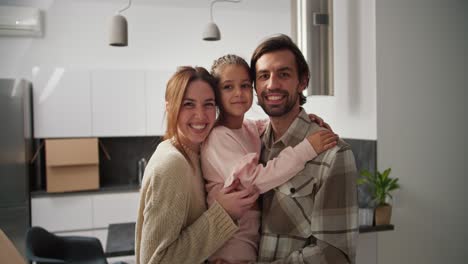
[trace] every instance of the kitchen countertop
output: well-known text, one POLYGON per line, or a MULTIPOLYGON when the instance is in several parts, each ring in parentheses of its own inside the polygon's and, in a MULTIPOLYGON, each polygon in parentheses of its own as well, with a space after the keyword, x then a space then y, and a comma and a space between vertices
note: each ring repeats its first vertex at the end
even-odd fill
POLYGON ((140 187, 139 185, 131 184, 127 185, 123 185, 107 186, 100 187, 99 189, 93 190, 87 190, 70 192, 54 193, 50 193, 44 190, 32 191, 31 194, 31 198, 45 197, 54 196, 60 196, 79 195, 88 194, 105 193, 128 192, 135 192, 139 191, 140 187))
POLYGON ((128 256, 134 255, 135 239, 134 241, 135 235, 135 222, 129 222, 131 223, 110 224, 108 228, 106 248, 105 249, 105 253, 107 257, 128 256))

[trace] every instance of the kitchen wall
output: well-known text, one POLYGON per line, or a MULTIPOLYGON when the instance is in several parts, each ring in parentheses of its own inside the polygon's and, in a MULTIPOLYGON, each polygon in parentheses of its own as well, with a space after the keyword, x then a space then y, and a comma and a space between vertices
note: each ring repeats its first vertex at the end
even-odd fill
POLYGON ((46 12, 46 33, 44 38, 34 39, 2 38, 2 53, 12 54, 9 61, 2 61, 2 74, 10 75, 19 73, 30 74, 31 66, 39 66, 43 64, 60 65, 64 67, 79 67, 139 69, 172 69, 179 65, 192 64, 209 66, 214 58, 227 52, 232 52, 248 57, 259 40, 266 36, 279 32, 289 32, 289 2, 275 0, 263 11, 258 9, 256 4, 243 3, 239 8, 233 3, 221 3, 216 5, 214 16, 222 32, 223 39, 218 42, 208 42, 200 40, 204 26, 209 20, 209 1, 193 1, 199 4, 190 5, 190 1, 152 1, 133 1, 132 7, 123 13, 129 21, 129 46, 124 48, 108 47, 107 40, 109 20, 116 11, 125 5, 126 1, 108 0, 99 1, 93 0, 78 1, 70 0, 59 1, 49 1, 41 6, 34 1, 13 1, 30 5, 43 7, 46 12))
POLYGON ((334 14, 333 18, 334 28, 334 70, 335 96, 317 96, 309 97, 305 108, 310 112, 317 113, 330 123, 335 131, 343 137, 349 138, 377 140, 376 123, 377 118, 376 111, 376 87, 375 36, 375 0, 370 0, 333 0, 334 14))
POLYGON ((395 231, 378 233, 378 264, 448 263, 455 264, 467 263, 468 255, 467 247, 468 231, 466 225, 468 217, 468 207, 466 191, 467 182, 468 140, 467 104, 468 94, 467 63, 468 47, 468 2, 456 0, 376 0, 377 54, 378 164, 381 169, 392 167, 392 176, 400 178, 402 189, 396 193, 392 220, 395 225, 395 231))
MULTIPOLYGON (((392 175, 401 178, 402 189, 395 194, 395 206, 392 220, 396 227, 395 231, 361 236, 359 252, 364 248, 365 254, 358 254, 358 263, 463 263, 468 257, 466 249, 467 230, 464 226, 468 210, 464 190, 466 183, 467 131, 466 80, 468 36, 467 2, 462 0, 334 0, 335 97, 309 97, 305 108, 325 118, 342 137, 378 140, 378 168, 393 167, 392 175)), ((38 39, 0 37, 0 78, 23 76, 30 79, 33 66, 47 66, 83 68, 158 69, 172 69, 181 64, 196 64, 208 67, 213 59, 227 52, 236 53, 248 58, 259 41, 266 36, 279 32, 290 33, 289 1, 277 0, 244 1, 240 4, 216 4, 215 19, 223 34, 221 42, 202 42, 201 37, 202 28, 209 18, 208 1, 190 1, 146 0, 136 1, 125 14, 129 22, 130 46, 126 48, 107 47, 108 18, 125 3, 117 0, 62 0, 58 1, 46 0, 3 0, 2 4, 14 4, 36 6, 46 10, 46 36, 38 39)), ((257 108, 249 116, 262 117, 261 111, 257 108)))
MULTIPOLYGON (((265 37, 278 33, 290 34, 290 2, 282 0, 267 0, 245 1, 239 4, 219 3, 215 6, 214 18, 222 33, 222 40, 218 42, 201 41, 202 30, 209 19, 209 0, 177 1, 160 0, 154 1, 147 0, 133 1, 132 7, 124 13, 129 23, 129 46, 123 49, 107 46, 108 21, 115 11, 124 5, 126 1, 108 0, 86 0, 82 1, 68 0, 42 0, 38 1, 26 0, 13 1, 5 0, 5 3, 40 7, 46 11, 45 37, 36 39, 0 37, 0 77, 14 77, 21 76, 31 80, 33 67, 45 68, 56 67, 67 69, 139 69, 174 70, 179 65, 200 65, 209 68, 213 59, 226 53, 237 53, 248 60, 256 45, 265 37)), ((309 98, 304 108, 321 116, 332 125, 335 131, 345 138, 376 139, 375 32, 374 0, 356 0, 354 5, 342 0, 337 0, 334 5, 335 9, 334 23, 335 39, 334 49, 335 57, 335 86, 336 96, 330 97, 317 96, 309 98)), ((259 106, 255 106, 247 116, 253 118, 266 118, 259 106)))
MULTIPOLYGON (((207 42, 200 40, 204 25, 209 21, 209 0, 147 0, 133 1, 132 7, 124 13, 129 23, 129 46, 125 48, 116 48, 107 46, 108 20, 126 2, 118 0, 42 0, 36 1, 28 0, 10 1, 6 0, 1 3, 7 3, 39 7, 46 11, 45 37, 36 39, 0 37, 0 77, 24 77, 32 80, 32 69, 36 67, 41 68, 60 67, 66 69, 138 69, 173 70, 179 65, 198 65, 209 67, 213 59, 226 53, 237 53, 248 60, 253 50, 263 38, 276 33, 290 33, 290 2, 283 0, 246 0, 239 4, 219 3, 215 6, 214 18, 222 33, 222 40, 218 42, 207 42)), ((334 55, 335 97, 321 96, 309 97, 305 107, 307 111, 316 113, 325 119, 342 138, 377 140, 375 36, 375 0, 334 0, 334 55)), ((377 258, 376 243, 378 234, 372 233, 361 236, 357 263, 375 263, 377 258)), ((255 118, 266 117, 257 105, 248 113, 248 117, 255 118)))

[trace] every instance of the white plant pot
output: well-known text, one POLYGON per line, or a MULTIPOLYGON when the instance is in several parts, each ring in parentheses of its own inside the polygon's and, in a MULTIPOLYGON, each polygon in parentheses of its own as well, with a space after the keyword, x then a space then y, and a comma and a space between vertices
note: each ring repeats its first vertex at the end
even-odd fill
POLYGON ((373 224, 374 213, 374 209, 372 208, 359 208, 359 225, 362 226, 372 226, 373 224))

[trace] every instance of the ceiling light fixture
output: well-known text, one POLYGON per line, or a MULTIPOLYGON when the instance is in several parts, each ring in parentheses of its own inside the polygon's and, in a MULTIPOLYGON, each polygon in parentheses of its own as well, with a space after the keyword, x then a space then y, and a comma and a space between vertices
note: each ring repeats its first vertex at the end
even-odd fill
POLYGON ((118 11, 117 14, 112 17, 111 21, 111 25, 109 39, 109 44, 110 46, 114 46, 121 47, 128 46, 128 27, 126 18, 122 15, 120 14, 124 11, 130 8, 132 1, 133 0, 129 0, 127 6, 118 11))
POLYGON ((212 0, 210 6, 210 22, 206 25, 204 30, 203 33, 203 40, 208 41, 217 41, 221 39, 221 36, 220 31, 218 27, 214 22, 213 17, 213 9, 214 3, 219 2, 227 2, 238 3, 242 1, 240 0, 212 0))

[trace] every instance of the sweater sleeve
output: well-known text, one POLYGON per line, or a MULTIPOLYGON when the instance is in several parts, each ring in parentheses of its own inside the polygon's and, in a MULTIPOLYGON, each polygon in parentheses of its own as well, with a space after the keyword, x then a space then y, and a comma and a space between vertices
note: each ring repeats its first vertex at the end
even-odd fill
POLYGON ((162 174, 157 176, 153 175, 154 179, 148 191, 148 201, 143 212, 144 218, 142 226, 140 257, 140 263, 201 263, 212 254, 235 233, 237 227, 222 207, 216 202, 195 221, 191 225, 184 227, 190 204, 190 186, 186 176, 190 169, 188 164, 173 164, 166 171, 152 172, 162 174))
POLYGON ((222 181, 225 187, 229 186, 236 178, 240 179, 243 186, 256 185, 262 194, 286 182, 303 169, 304 169, 306 162, 316 157, 317 155, 314 149, 306 139, 294 147, 288 147, 283 150, 277 158, 269 161, 266 165, 258 164, 259 160, 259 153, 255 152, 247 153, 242 144, 254 144, 251 142, 242 142, 228 133, 220 133, 212 134, 210 140, 204 146, 202 150, 202 165, 204 177, 207 181, 208 201, 212 200, 214 193, 220 189, 219 185, 222 181))

